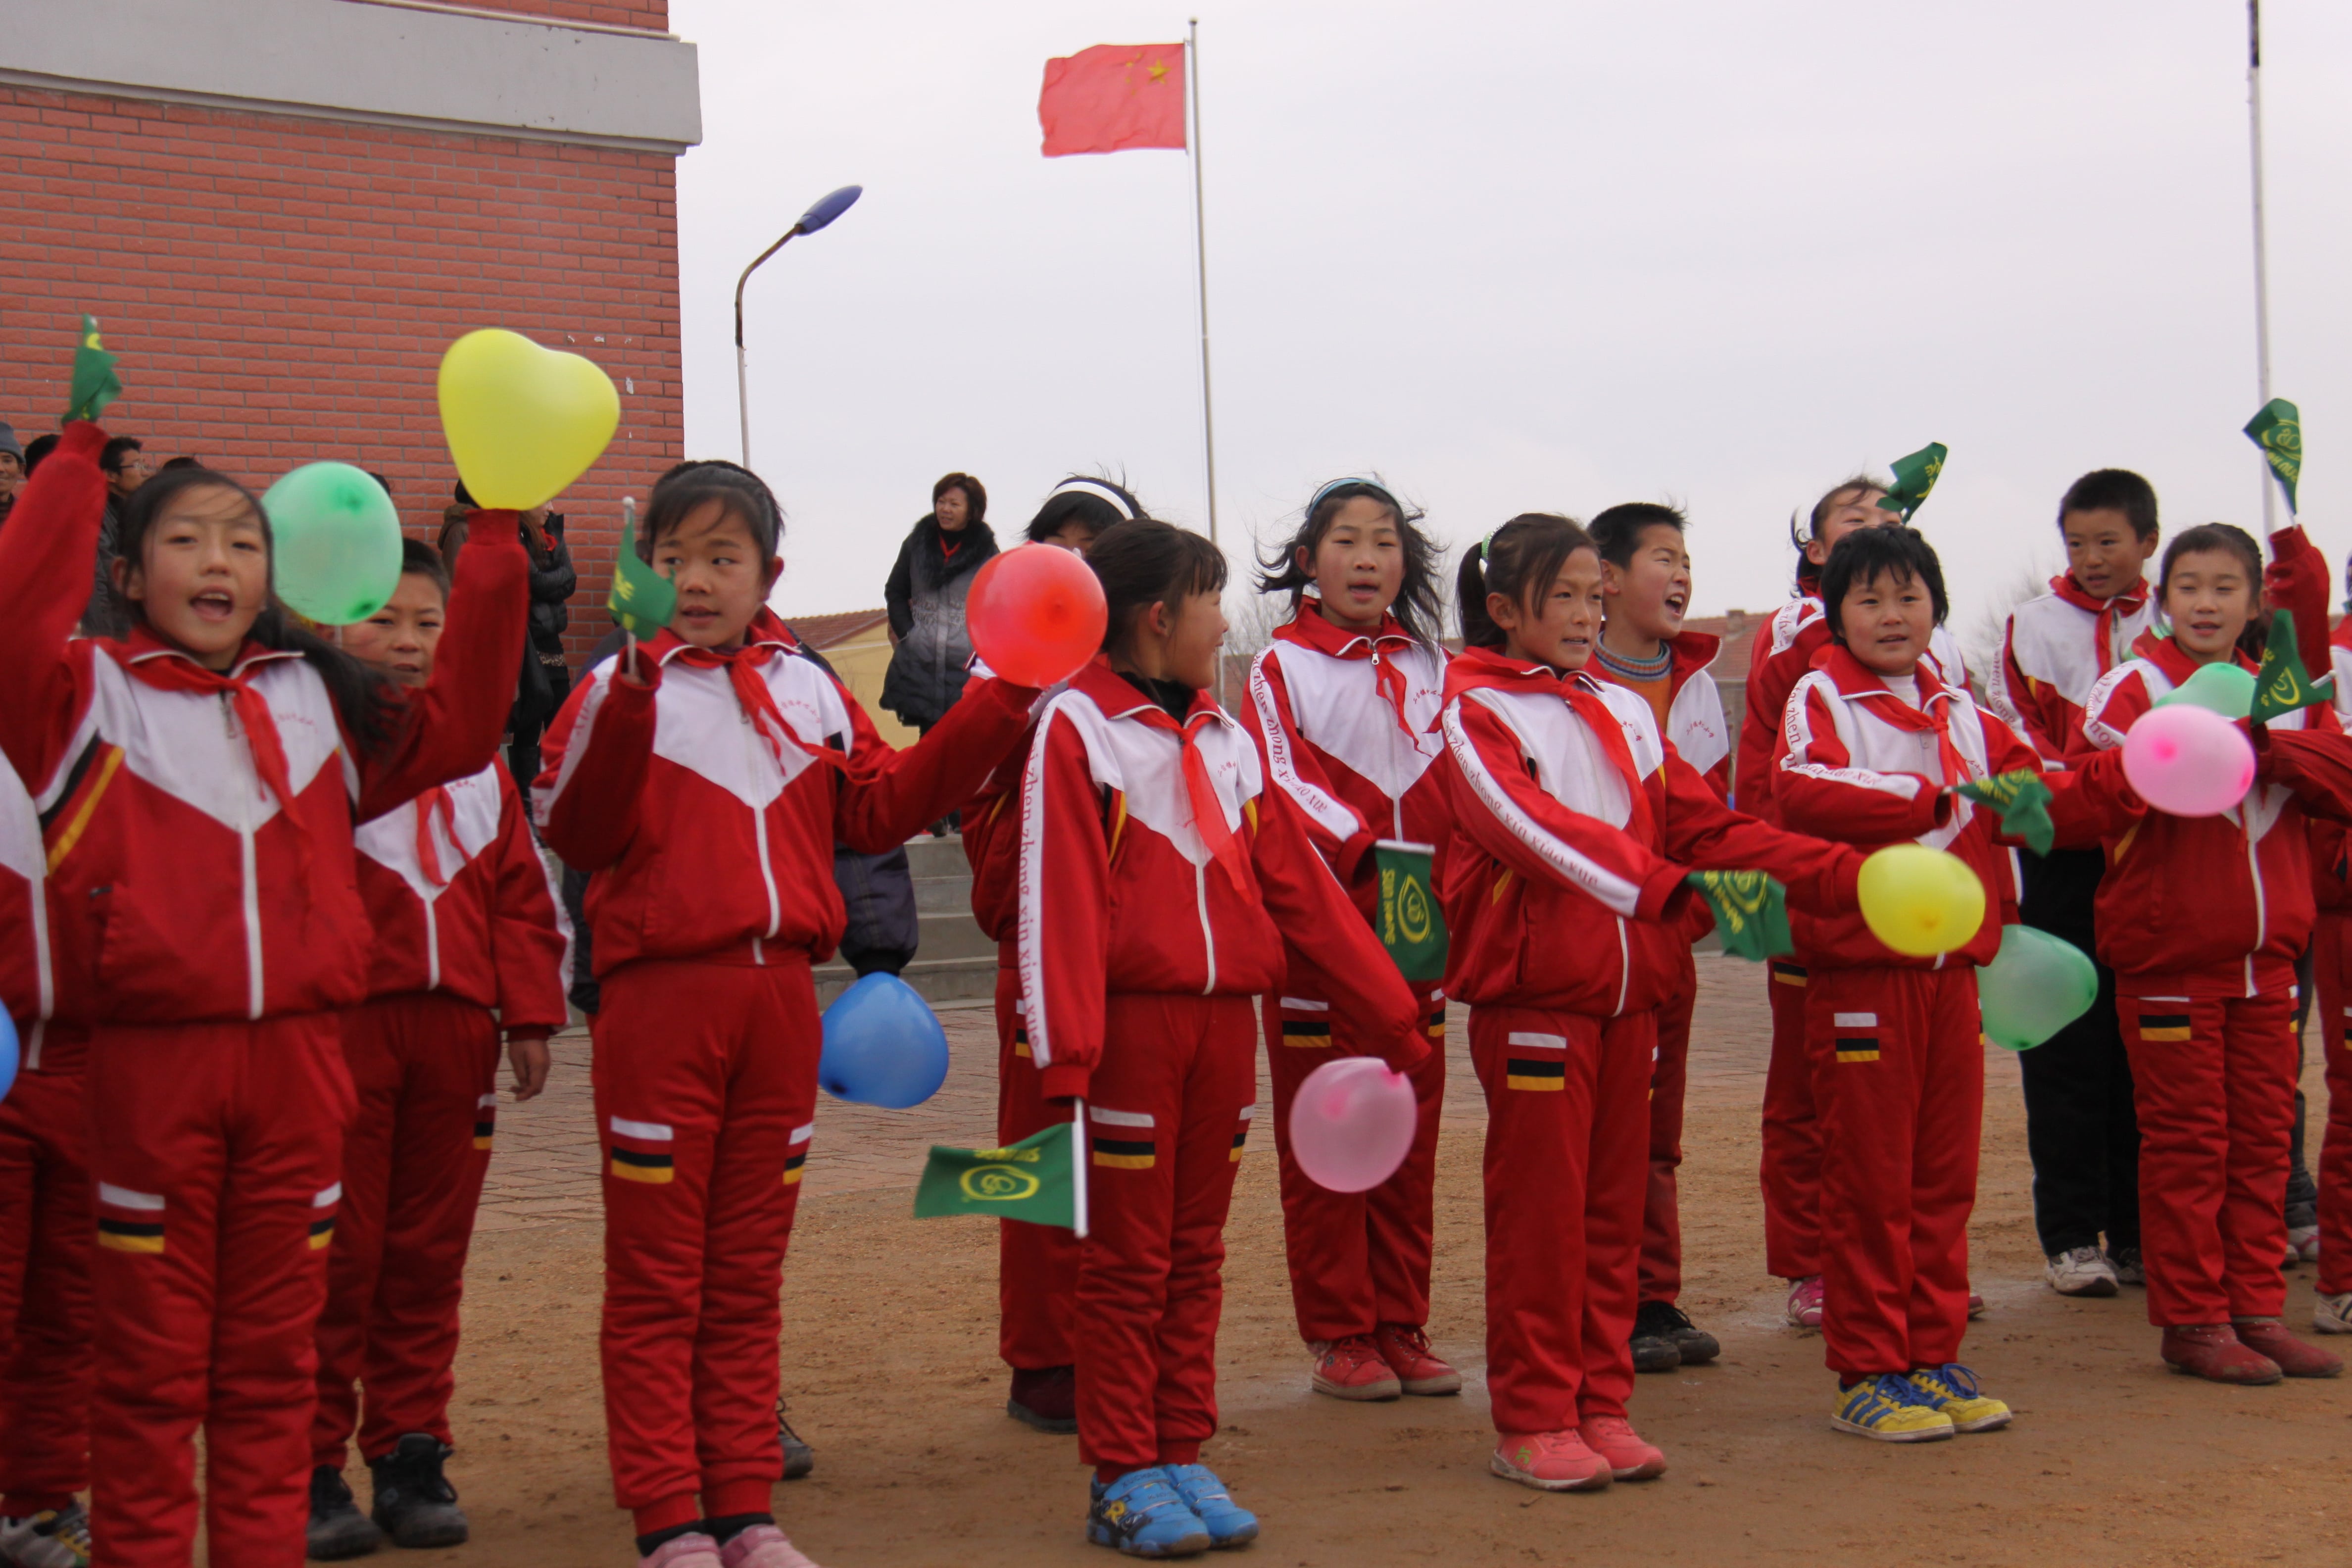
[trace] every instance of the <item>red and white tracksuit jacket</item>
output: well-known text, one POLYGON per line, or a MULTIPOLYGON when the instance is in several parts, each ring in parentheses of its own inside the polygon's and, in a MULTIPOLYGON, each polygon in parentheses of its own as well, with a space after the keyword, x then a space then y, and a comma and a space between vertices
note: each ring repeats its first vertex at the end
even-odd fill
POLYGON ((1593 1415, 1622 1414, 1633 1379, 1629 1342, 1637 1300, 1654 1010, 1669 997, 1687 943, 1685 875, 1694 868, 1763 869, 1786 882, 1792 903, 1827 912, 1852 909, 1859 856, 1789 835, 1727 809, 1659 731, 1649 702, 1623 688, 1471 647, 1450 664, 1442 721, 1454 828, 1443 892, 1453 946, 1446 994, 1471 1003, 1471 1049, 1491 1113, 1486 1159, 1488 1375, 1498 1431, 1521 1434, 1569 1428, 1593 1415))
MULTIPOLYGON (((1792 1279, 1821 1274, 1820 1182, 1822 1142, 1804 1034, 1806 973, 1801 962, 1775 959, 1765 965, 1772 1037, 1762 1110, 1759 1172, 1768 1268, 1773 1275, 1792 1279)), ((1790 694, 1831 638, 1818 589, 1819 571, 1809 566, 1800 575, 1801 596, 1780 608, 1759 629, 1751 653, 1731 802, 1740 809, 1767 821, 1777 821, 1770 796, 1776 784, 1775 760, 1790 694)), ((1942 679, 1965 688, 1968 675, 1957 642, 1945 627, 1937 627, 1928 651, 1942 679)))
POLYGON ((354 882, 353 826, 490 760, 509 707, 522 642, 527 563, 514 529, 477 525, 457 564, 439 678, 400 701, 389 743, 368 755, 345 734, 325 683, 302 658, 247 644, 226 673, 210 672, 140 626, 128 641, 69 640, 103 512, 102 429, 77 422, 22 492, 0 542, 0 579, 16 585, 19 613, 0 625, 0 741, 47 824, 52 949, 59 973, 58 1016, 92 1025, 87 1086, 99 1224, 92 1268, 99 1369, 91 1444, 97 1553, 122 1568, 188 1563, 197 1517, 191 1434, 207 1430, 209 1551, 220 1563, 299 1562, 304 1533, 313 1337, 338 1201, 341 1135, 352 1092, 338 1041, 338 1014, 365 998, 370 927, 354 882))
POLYGON ((1422 1036, 1422 1008, 1314 847, 1295 805, 1267 784, 1249 734, 1202 692, 1180 721, 1098 658, 1043 709, 1023 780, 1018 944, 1027 1040, 1048 1098, 1084 1102, 1090 1223, 1077 1279, 1075 1319, 1080 1453, 1102 1473, 1192 1460, 1215 1426, 1214 1334, 1222 1300, 1223 1229, 1235 1168, 1255 1108, 1254 998, 1282 986, 1284 932, 1324 972, 1351 973, 1357 982, 1333 998, 1336 1014, 1393 1068, 1411 1072, 1431 1053, 1422 1036))
MULTIPOLYGON (((1976 1192, 1984 1061, 1974 970, 2000 949, 2007 851, 1995 841, 1999 819, 1946 788, 2013 771, 2042 772, 2037 752, 1921 661, 1914 706, 1842 646, 1831 646, 1790 694, 1773 795, 1785 826, 1873 849, 1911 840, 1949 852, 1967 863, 1987 888, 1986 918, 1967 945, 1931 959, 1897 954, 1877 941, 1858 911, 1825 920, 1801 913, 1791 918, 1798 955, 1807 973, 1805 1028, 1823 1146, 1820 1193, 1826 1361, 1846 1382, 1957 1361, 1968 1315, 1967 1224, 1976 1192)), ((2052 816, 2063 841, 2093 842, 2105 815, 2084 795, 2116 787, 2114 761, 2083 773, 2055 776, 2052 816)))
POLYGON ((2000 658, 1995 662, 1987 681, 1986 704, 2051 766, 2063 766, 2067 756, 2088 749, 2081 732, 2085 704, 2098 681, 2132 657, 2131 648, 2156 618, 2153 595, 2144 579, 2112 598, 2099 599, 2082 589, 2068 572, 2050 579, 2048 592, 2019 605, 2008 617, 2000 658))
POLYGON ((570 925, 530 828, 522 798, 499 761, 478 773, 435 789, 357 829, 359 883, 374 931, 369 1000, 344 1016, 341 1040, 358 1100, 344 1139, 341 1200, 325 1307, 318 1322, 318 1401, 311 1425, 312 1464, 341 1468, 358 1419, 358 1387, 365 1387, 365 1424, 357 1427, 362 1458, 382 1458, 404 1433, 427 1433, 446 1446, 464 1264, 495 1130, 499 1034, 551 1034, 565 1025, 570 925))
MULTIPOLYGON (((1393 839, 1444 848, 1450 828, 1442 777, 1431 766, 1443 745, 1433 728, 1442 700, 1444 651, 1408 637, 1391 616, 1370 637, 1336 627, 1309 599, 1252 664, 1245 713, 1269 781, 1297 805, 1311 838, 1369 924, 1377 918, 1376 842, 1393 839)), ((1383 1322, 1422 1328, 1429 1313, 1434 1160, 1444 1088, 1443 990, 1423 984, 1428 1035, 1436 1048, 1413 1075, 1421 1113, 1416 1141, 1397 1173, 1368 1193, 1339 1194, 1321 1187, 1298 1168, 1289 1148, 1288 1120, 1297 1088, 1312 1071, 1337 1057, 1377 1049, 1332 1016, 1332 995, 1354 981, 1320 973, 1296 943, 1286 943, 1286 979, 1264 1004, 1288 1266, 1299 1332, 1311 1345, 1371 1333, 1383 1322)))
MULTIPOLYGON (((2141 1136, 2141 1210, 2150 1321, 2162 1326, 2222 1323, 2240 1317, 2276 1317, 2283 1309, 2284 1198, 2299 1052, 2292 1030, 2295 960, 2315 925, 2311 839, 2316 821, 2352 823, 2352 743, 2325 704, 2268 724, 2256 782, 2242 803, 2219 816, 2182 819, 2151 809, 2111 823, 2097 910, 2100 958, 2117 972, 2117 1010, 2131 1060, 2141 1136)), ((2196 667, 2169 638, 2142 637, 2137 658, 2102 680, 2088 707, 2084 732, 2095 746, 2117 748, 2134 721, 2196 667)))
MULTIPOLYGON (((1651 1079, 1648 1179, 1645 1190, 1639 1284, 1642 1301, 1676 1302, 1681 1282, 1678 1190, 1690 1027, 1695 1008, 1697 976, 1688 943, 1685 943, 1675 987, 1656 1013, 1656 1055, 1651 1079)), ((1664 736, 1721 800, 1730 796, 1732 751, 1718 688, 1709 670, 1719 650, 1720 639, 1709 634, 1684 632, 1672 641, 1664 736)), ((1712 914, 1703 903, 1695 906, 1686 930, 1691 942, 1713 930, 1712 914)), ((1587 668, 1601 679, 1614 680, 1611 671, 1596 658, 1587 668)))
POLYGON ((534 797, 545 839, 570 864, 596 872, 585 901, 604 1004, 593 1026, 596 1111, 606 1147, 607 1272, 602 1352, 615 1495, 645 1534, 700 1518, 763 1511, 782 1466, 774 1420, 781 1268, 813 1131, 821 1032, 809 969, 837 945, 845 914, 831 868, 834 843, 877 854, 965 801, 1024 731, 1031 693, 998 681, 977 682, 918 747, 894 752, 839 682, 803 656, 782 624, 762 610, 739 652, 695 649, 667 631, 636 650, 643 684, 622 674, 626 657, 600 665, 573 691, 545 741, 534 797))
MULTIPOLYGON (((2322 1240, 2316 1291, 2330 1295, 2352 1291, 2352 896, 2346 889, 2346 835, 2336 831, 2325 844, 2315 832, 2315 889, 2319 908, 2313 938, 2315 1000, 2322 1026, 2329 1108, 2318 1171, 2318 1219, 2322 1240)), ((2352 713, 2352 619, 2331 634, 2331 661, 2335 679, 2334 703, 2339 722, 2352 713)))

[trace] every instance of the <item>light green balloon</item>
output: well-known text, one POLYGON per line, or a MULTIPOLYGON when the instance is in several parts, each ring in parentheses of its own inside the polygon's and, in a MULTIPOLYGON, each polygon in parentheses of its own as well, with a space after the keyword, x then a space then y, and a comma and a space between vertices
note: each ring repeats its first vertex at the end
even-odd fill
POLYGON ((2097 998, 2098 980, 2093 962, 2073 944, 2022 924, 2004 926, 2000 952, 1978 975, 1984 1033, 1992 1043, 2015 1052, 2038 1046, 2089 1010, 2097 998))
POLYGON ((2233 721, 2249 717, 2256 692, 2255 675, 2229 660, 2202 666, 2183 683, 2158 700, 2154 706, 2184 703, 2206 708, 2233 721))
POLYGON ((272 574, 278 598, 298 614, 320 625, 341 626, 365 620, 381 609, 397 589, 404 553, 398 512, 385 489, 365 472, 346 463, 323 460, 296 468, 273 484, 262 499, 272 533, 272 574))

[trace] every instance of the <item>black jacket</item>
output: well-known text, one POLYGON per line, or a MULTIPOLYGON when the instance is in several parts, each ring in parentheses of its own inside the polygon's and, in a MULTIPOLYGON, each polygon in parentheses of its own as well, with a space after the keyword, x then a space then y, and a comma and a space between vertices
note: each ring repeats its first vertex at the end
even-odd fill
POLYGON ((530 636, 534 649, 540 653, 562 655, 562 638, 569 621, 568 601, 577 587, 577 574, 564 538, 563 514, 551 512, 544 523, 550 549, 542 552, 532 543, 528 529, 523 534, 529 559, 530 636))
POLYGON ((985 522, 970 522, 957 536, 959 544, 951 557, 944 552, 936 517, 926 515, 907 537, 885 587, 891 632, 898 638, 879 700, 905 723, 924 730, 938 722, 961 696, 971 651, 963 612, 972 573, 999 552, 993 534, 985 522))

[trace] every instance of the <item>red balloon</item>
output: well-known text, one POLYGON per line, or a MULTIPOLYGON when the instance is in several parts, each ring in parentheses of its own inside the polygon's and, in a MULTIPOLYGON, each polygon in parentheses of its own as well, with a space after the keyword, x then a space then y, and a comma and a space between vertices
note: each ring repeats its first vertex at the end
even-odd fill
POLYGON ((1029 545, 996 555, 977 572, 967 595, 966 617, 971 642, 982 661, 997 675, 1018 685, 1046 688, 1071 677, 1099 651, 1107 623, 1107 605, 1099 581, 1078 553, 1052 545, 1029 545))

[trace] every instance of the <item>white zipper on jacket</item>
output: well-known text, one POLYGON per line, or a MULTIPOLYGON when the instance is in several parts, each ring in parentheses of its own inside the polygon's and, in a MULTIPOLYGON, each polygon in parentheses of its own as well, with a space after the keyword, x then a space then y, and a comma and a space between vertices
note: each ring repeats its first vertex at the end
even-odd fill
POLYGON ((1203 934, 1207 973, 1202 994, 1214 994, 1217 975, 1217 965, 1213 928, 1206 905, 1205 884, 1205 865, 1196 865, 1196 904, 1203 934))
POLYGON ((428 990, 438 990, 439 973, 437 923, 434 899, 427 897, 423 900, 428 963, 428 990))
MULTIPOLYGON (((242 791, 239 827, 243 917, 248 971, 248 1016, 257 1020, 263 1016, 265 994, 255 826, 252 820, 254 799, 260 786, 248 740, 245 743, 247 778, 242 791)), ((230 696, 224 691, 220 699, 226 736, 233 742, 239 739, 230 696)), ((280 812, 290 814, 291 802, 279 801, 280 812)))
POLYGON ((1622 1016, 1630 990, 1630 950, 1626 921, 1622 916, 1614 916, 1620 944, 1621 981, 1619 994, 1612 1016, 1622 1016))
MULTIPOLYGON (((771 862, 765 809, 763 805, 753 807, 756 851, 770 913, 769 922, 763 937, 768 940, 775 937, 781 925, 781 904, 771 862)), ((763 739, 752 716, 747 712, 742 715, 747 746, 747 759, 755 773, 761 765, 763 739)), ((754 938, 753 945, 754 964, 764 964, 762 938, 754 938)))

